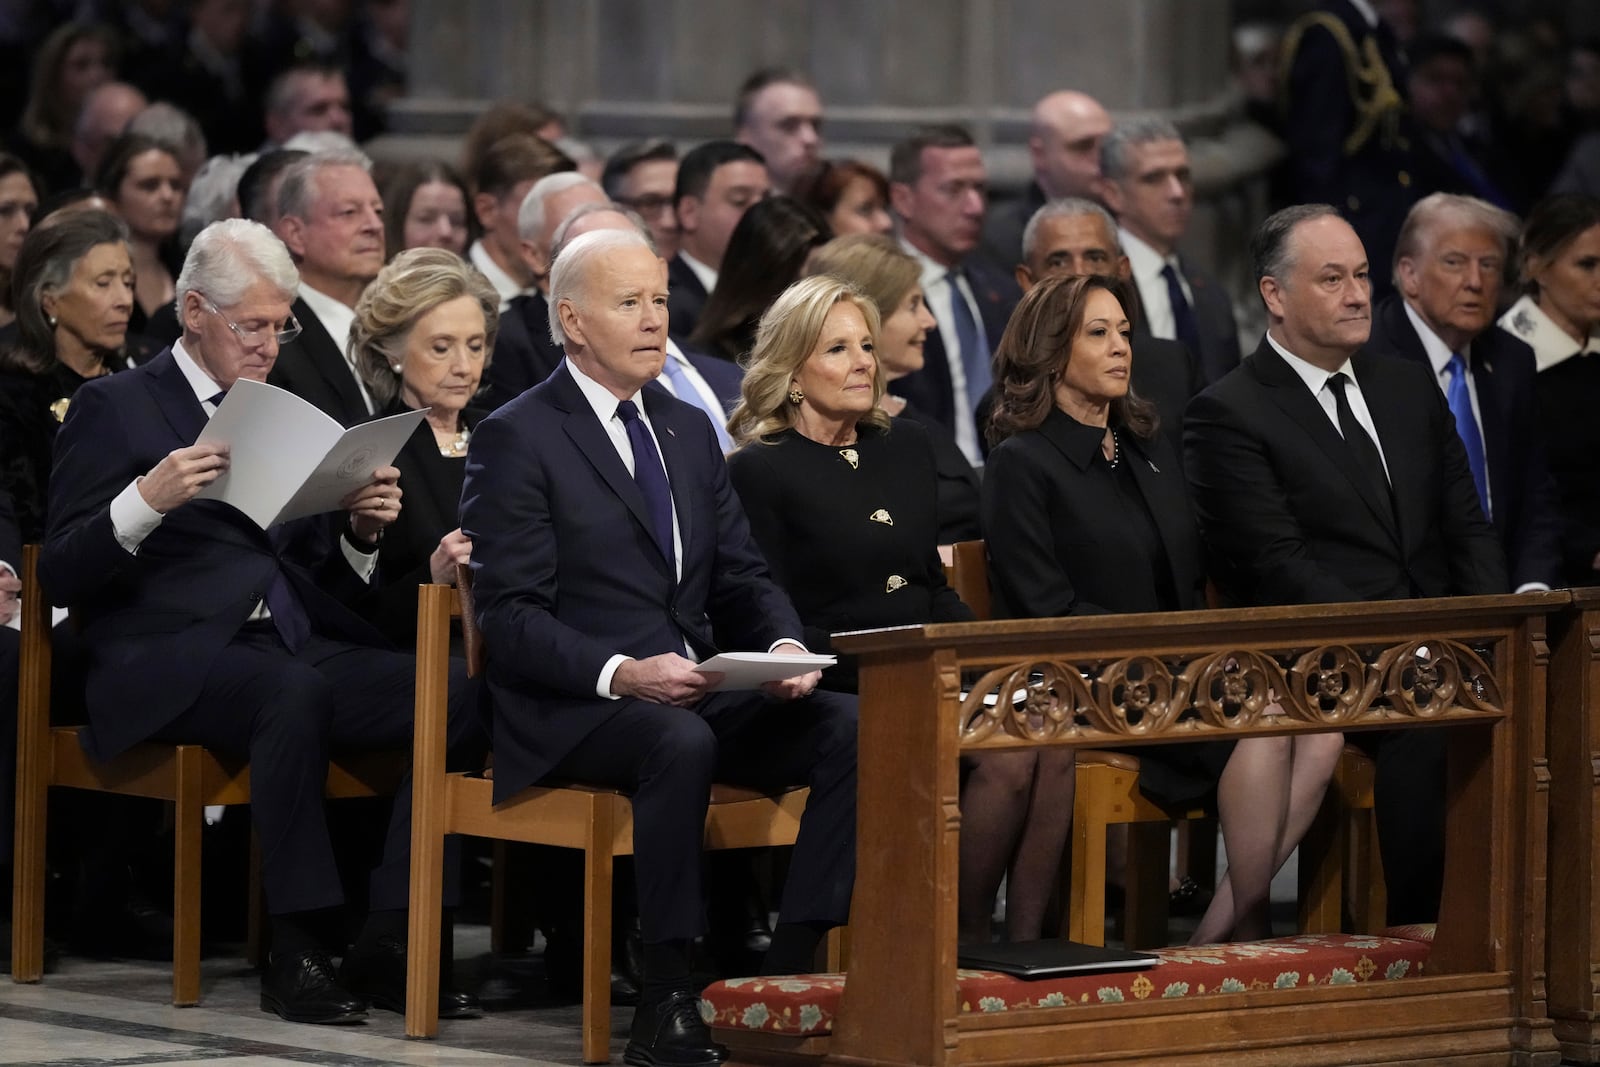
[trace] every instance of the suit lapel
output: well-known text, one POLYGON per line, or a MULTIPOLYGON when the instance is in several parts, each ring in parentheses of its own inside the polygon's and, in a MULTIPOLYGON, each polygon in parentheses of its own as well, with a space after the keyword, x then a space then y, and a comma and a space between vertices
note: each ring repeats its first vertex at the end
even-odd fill
POLYGON ((1412 464, 1418 451, 1411 447, 1413 440, 1412 428, 1418 424, 1419 412, 1409 410, 1398 390, 1392 388, 1375 359, 1364 352, 1358 352, 1352 360, 1352 368, 1375 428, 1391 485, 1392 508, 1382 516, 1388 520, 1385 525, 1396 539, 1397 544, 1403 548, 1405 531, 1412 525, 1405 518, 1406 502, 1423 499, 1429 482, 1436 474, 1425 465, 1420 471, 1412 464))
POLYGON ((177 365, 169 347, 154 359, 136 370, 145 379, 158 407, 178 438, 187 446, 195 442, 208 420, 203 408, 183 372, 177 365))
POLYGON ((692 465, 685 438, 679 436, 679 422, 672 408, 672 398, 663 389, 658 397, 647 390, 642 398, 655 431, 664 466, 667 472, 679 528, 679 536, 686 563, 694 530, 690 472, 692 465))
MULTIPOLYGON (((1261 345, 1251 358, 1258 378, 1269 387, 1269 394, 1277 406, 1296 424, 1303 428, 1321 450, 1340 470, 1384 529, 1398 542, 1398 532, 1395 527, 1394 510, 1389 501, 1381 499, 1358 465, 1350 448, 1319 402, 1296 372, 1273 349, 1264 337, 1261 345)), ((1363 397, 1372 411, 1372 400, 1365 383, 1361 383, 1363 397)), ((1380 423, 1380 438, 1384 435, 1380 423)))
POLYGON ((1177 592, 1180 598, 1188 598, 1187 577, 1179 570, 1189 559, 1190 546, 1194 543, 1195 530, 1180 471, 1162 472, 1133 435, 1125 432, 1122 441, 1125 446, 1124 461, 1131 464, 1130 469, 1165 548, 1177 592))
MULTIPOLYGON (((651 544, 655 545, 652 522, 641 491, 623 463, 609 434, 563 364, 551 378, 555 398, 566 414, 562 427, 600 477, 630 511, 651 544)), ((671 573, 672 569, 658 547, 652 556, 658 565, 671 573)))
MULTIPOLYGON (((1487 333, 1470 344, 1469 357, 1473 371, 1481 423, 1480 430, 1485 452, 1489 486, 1492 494, 1498 490, 1503 491, 1511 484, 1511 460, 1509 448, 1511 414, 1503 406, 1511 391, 1495 387, 1493 348, 1487 333)), ((1501 525, 1506 508, 1495 507, 1495 525, 1501 525)))
POLYGON ((297 298, 292 307, 293 313, 303 328, 302 343, 313 367, 335 393, 354 421, 365 419, 368 413, 365 401, 339 346, 304 300, 297 298))

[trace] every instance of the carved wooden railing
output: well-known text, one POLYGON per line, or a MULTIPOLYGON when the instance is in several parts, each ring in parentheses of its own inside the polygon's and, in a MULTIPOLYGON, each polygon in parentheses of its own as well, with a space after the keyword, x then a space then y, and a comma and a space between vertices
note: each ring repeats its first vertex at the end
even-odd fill
POLYGON ((1205 1063, 1222 1053, 1248 1063, 1334 1063, 1411 1058, 1443 1063, 1555 1062, 1544 985, 1545 876, 1548 769, 1545 759, 1546 614, 1568 602, 1565 592, 1516 596, 907 627, 837 636, 834 644, 861 662, 859 834, 851 968, 827 1056, 840 1063, 941 1065, 976 1061, 1205 1063), (1049 744, 1098 747, 1312 732, 1446 728, 1450 758, 1445 889, 1439 932, 1424 976, 1395 983, 1247 993, 1197 1000, 1034 1009, 997 1015, 961 1014, 956 1003, 956 886, 959 825, 958 758, 962 750, 1049 744))

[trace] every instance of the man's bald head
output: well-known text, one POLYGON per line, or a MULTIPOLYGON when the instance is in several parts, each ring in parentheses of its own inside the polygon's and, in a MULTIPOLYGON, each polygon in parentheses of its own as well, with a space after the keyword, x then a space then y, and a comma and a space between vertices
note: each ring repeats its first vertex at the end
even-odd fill
POLYGON ((1101 141, 1112 129, 1111 117, 1097 100, 1087 94, 1072 90, 1053 92, 1040 100, 1033 109, 1029 147, 1035 178, 1048 199, 1093 196, 1094 186, 1100 176, 1099 158, 1101 141))

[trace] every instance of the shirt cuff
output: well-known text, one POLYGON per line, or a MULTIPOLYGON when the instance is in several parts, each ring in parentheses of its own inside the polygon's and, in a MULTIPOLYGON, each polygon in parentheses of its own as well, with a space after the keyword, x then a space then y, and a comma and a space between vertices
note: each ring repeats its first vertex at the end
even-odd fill
POLYGON ((144 499, 138 489, 138 479, 134 479, 111 503, 109 510, 115 539, 129 554, 136 554, 142 543, 163 521, 163 515, 151 507, 144 499))
POLYGON ((339 541, 342 553, 356 575, 365 583, 370 583, 375 570, 378 557, 376 550, 362 551, 345 536, 340 536, 339 541))
POLYGON ((805 646, 803 642, 797 639, 787 638, 783 638, 776 641, 769 647, 768 652, 770 654, 774 652, 782 645, 791 644, 797 647, 802 654, 810 654, 810 650, 805 646))
POLYGON ((1516 593, 1520 593, 1532 591, 1549 591, 1551 587, 1547 583, 1541 582, 1527 582, 1518 586, 1515 590, 1516 593))
POLYGON ((621 699, 611 691, 611 684, 617 669, 630 657, 618 654, 611 657, 602 668, 597 683, 597 693, 601 698, 612 700, 621 699))
POLYGON ((0 571, 8 573, 14 577, 20 577, 20 572, 10 563, 0 559, 0 571))

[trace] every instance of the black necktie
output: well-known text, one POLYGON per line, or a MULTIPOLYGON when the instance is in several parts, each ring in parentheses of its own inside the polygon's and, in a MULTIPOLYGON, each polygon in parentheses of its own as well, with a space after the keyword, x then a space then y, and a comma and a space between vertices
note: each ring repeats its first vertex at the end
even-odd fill
POLYGON ((1163 265, 1161 273, 1166 284, 1173 315, 1175 337, 1188 348, 1197 361, 1200 359, 1200 335, 1197 321, 1192 307, 1185 296, 1181 283, 1173 266, 1169 263, 1163 265))
POLYGON ((619 403, 617 412, 624 422, 634 458, 634 478, 644 498, 658 545, 669 564, 674 563, 671 492, 659 453, 648 429, 643 422, 636 406, 630 399, 619 403))
POLYGON ((1335 399, 1339 428, 1355 460, 1380 500, 1389 501, 1392 509, 1389 481, 1381 455, 1375 442, 1355 416, 1345 395, 1349 378, 1342 372, 1330 376, 1326 382, 1335 399))
MULTIPOLYGON (((284 646, 292 653, 298 652, 305 644, 311 630, 310 621, 299 598, 291 586, 283 569, 284 565, 280 557, 278 561, 278 568, 265 594, 265 603, 284 646)), ((285 539, 282 525, 271 528, 269 538, 275 550, 281 551, 285 539)))

